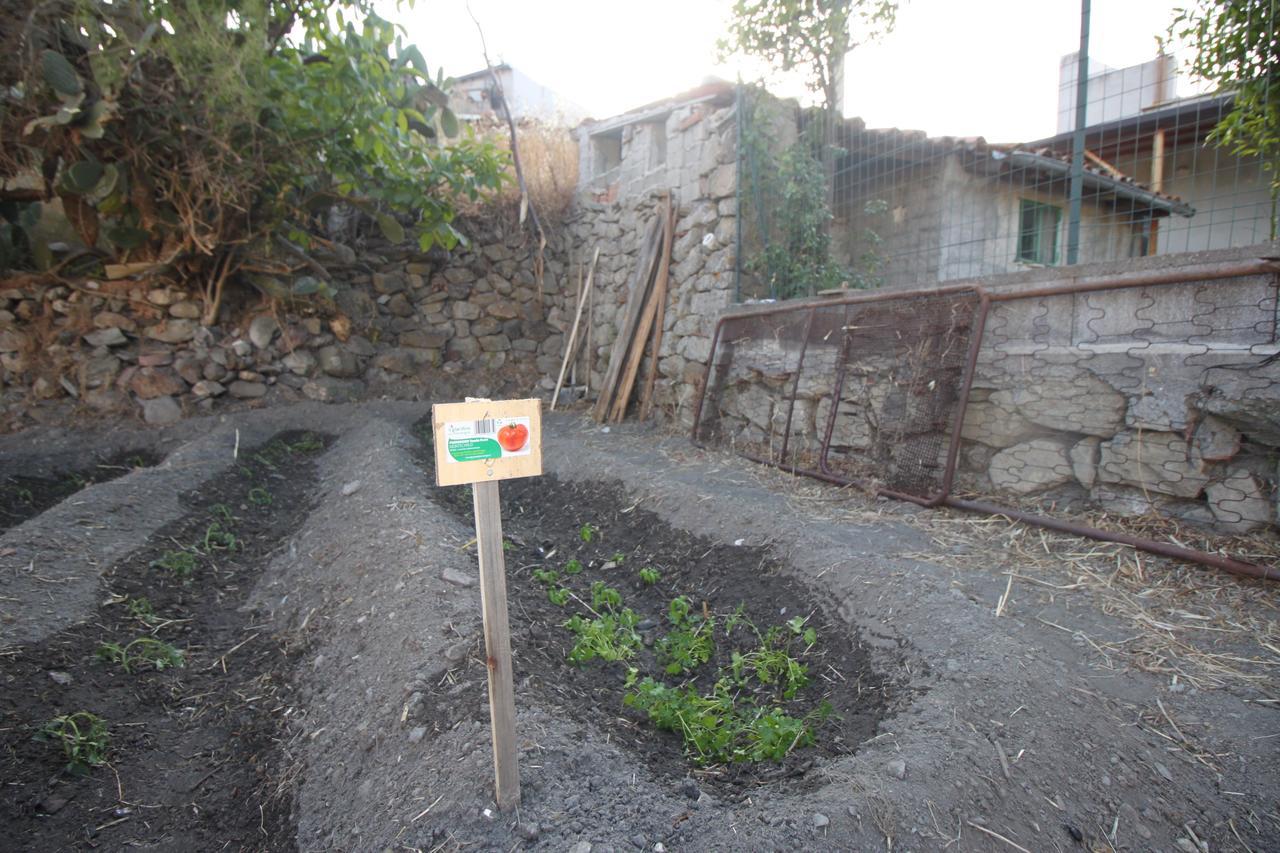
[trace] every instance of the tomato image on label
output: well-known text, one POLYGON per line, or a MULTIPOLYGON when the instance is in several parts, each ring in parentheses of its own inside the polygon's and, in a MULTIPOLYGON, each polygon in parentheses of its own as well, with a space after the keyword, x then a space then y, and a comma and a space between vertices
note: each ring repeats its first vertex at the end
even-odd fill
POLYGON ((503 426, 497 433, 497 439, 500 445, 508 452, 516 452, 522 449, 528 441, 529 429, 523 424, 516 423, 503 426))

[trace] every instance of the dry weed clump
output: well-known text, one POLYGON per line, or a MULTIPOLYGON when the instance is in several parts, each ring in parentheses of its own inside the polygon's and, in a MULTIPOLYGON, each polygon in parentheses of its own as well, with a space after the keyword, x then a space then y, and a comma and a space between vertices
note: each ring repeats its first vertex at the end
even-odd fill
MULTIPOLYGON (((572 129, 524 118, 517 123, 517 144, 530 199, 545 227, 560 224, 569 211, 578 181, 578 147, 572 129)), ((506 157, 507 180, 500 189, 476 202, 461 205, 460 209, 467 217, 484 219, 496 215, 513 220, 519 219, 520 193, 511 158, 506 157)), ((506 124, 496 119, 488 119, 475 123, 474 128, 478 136, 503 151, 510 152, 510 135, 506 124)))

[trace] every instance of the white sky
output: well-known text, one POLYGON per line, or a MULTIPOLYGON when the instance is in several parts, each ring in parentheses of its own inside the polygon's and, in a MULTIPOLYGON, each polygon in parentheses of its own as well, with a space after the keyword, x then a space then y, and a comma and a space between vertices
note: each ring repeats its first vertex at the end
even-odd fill
MULTIPOLYGON (((900 6, 897 30, 880 44, 856 49, 848 58, 846 115, 863 117, 870 126, 922 129, 933 135, 984 136, 991 141, 1024 141, 1050 136, 1056 131, 1059 57, 1078 48, 1080 3, 1059 0, 909 0, 900 6)), ((622 3, 615 0, 470 0, 471 9, 483 25, 491 59, 510 63, 541 84, 585 108, 594 117, 603 118, 694 87, 708 76, 758 78, 758 69, 716 64, 715 43, 724 32, 730 0, 650 0, 622 3)), ((1182 0, 1092 0, 1090 59, 1117 68, 1146 61, 1156 55, 1155 35, 1164 31, 1182 0)), ((479 37, 463 0, 417 0, 414 8, 395 9, 394 0, 383 0, 383 15, 403 24, 431 64, 457 76, 483 67, 479 37)), ((775 81, 770 89, 783 95, 803 95, 796 82, 775 81)), ((1179 95, 1191 91, 1186 80, 1179 80, 1179 95)))

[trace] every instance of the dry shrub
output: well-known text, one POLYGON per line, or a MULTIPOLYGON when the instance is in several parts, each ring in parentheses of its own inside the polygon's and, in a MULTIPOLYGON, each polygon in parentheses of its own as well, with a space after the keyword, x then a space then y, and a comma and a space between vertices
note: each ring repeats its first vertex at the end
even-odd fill
MULTIPOLYGON (((530 199, 545 227, 555 226, 563 221, 572 203, 578 180, 578 146, 572 129, 549 124, 533 119, 522 119, 517 124, 517 144, 530 199)), ((508 161, 507 169, 508 181, 499 192, 489 194, 481 201, 470 206, 462 205, 462 211, 468 216, 483 219, 496 215, 518 220, 520 204, 520 191, 516 180, 514 166, 508 161)), ((477 134, 503 151, 510 151, 510 134, 506 123, 496 119, 485 119, 474 125, 477 134)))

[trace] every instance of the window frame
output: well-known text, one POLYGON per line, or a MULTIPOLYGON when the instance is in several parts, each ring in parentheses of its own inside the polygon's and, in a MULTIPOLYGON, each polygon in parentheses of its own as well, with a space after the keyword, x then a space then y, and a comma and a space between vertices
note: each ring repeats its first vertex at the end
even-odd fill
POLYGON ((1043 266, 1055 266, 1059 264, 1059 236, 1062 220, 1062 210, 1060 206, 1020 197, 1015 262, 1043 266), (1049 259, 1045 260, 1043 238, 1046 233, 1050 233, 1052 237, 1049 259), (1030 253, 1024 252, 1024 242, 1029 236, 1033 239, 1033 247, 1030 253), (1026 221, 1029 212, 1034 216, 1033 228, 1027 228, 1026 221), (1046 229, 1044 219, 1046 215, 1052 215, 1052 228, 1046 229))

